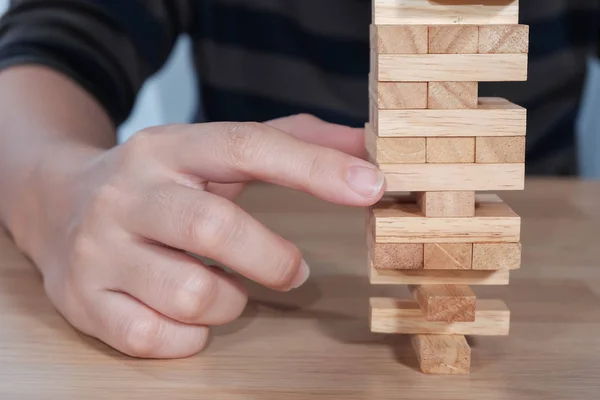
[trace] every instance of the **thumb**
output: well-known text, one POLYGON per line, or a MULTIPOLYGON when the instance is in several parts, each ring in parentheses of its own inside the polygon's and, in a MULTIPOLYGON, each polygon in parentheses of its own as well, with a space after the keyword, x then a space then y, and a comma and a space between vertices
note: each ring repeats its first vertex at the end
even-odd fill
POLYGON ((353 156, 359 157, 364 159, 365 155, 364 134, 364 129, 360 128, 353 128, 346 126, 326 122, 310 114, 298 114, 269 121, 264 123, 285 132, 300 140, 310 143, 338 150, 353 156))

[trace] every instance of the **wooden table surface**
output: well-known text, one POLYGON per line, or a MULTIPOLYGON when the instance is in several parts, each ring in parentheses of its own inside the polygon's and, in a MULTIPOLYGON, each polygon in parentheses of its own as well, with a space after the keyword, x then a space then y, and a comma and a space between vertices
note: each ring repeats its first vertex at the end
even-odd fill
POLYGON ((600 183, 529 180, 526 191, 501 194, 523 218, 523 268, 512 275, 509 287, 474 287, 478 296, 503 298, 512 310, 511 334, 507 337, 477 337, 470 340, 473 349, 472 372, 469 376, 428 376, 420 373, 407 337, 371 334, 368 327, 368 298, 374 295, 410 296, 404 287, 379 287, 368 285, 363 210, 337 207, 298 193, 268 186, 252 187, 239 201, 259 219, 300 246, 312 267, 312 277, 304 288, 282 295, 251 284, 251 301, 242 319, 216 330, 206 351, 189 359, 169 361, 137 360, 121 355, 101 343, 75 332, 54 310, 43 293, 40 277, 4 234, 0 234, 0 400, 91 399, 339 399, 462 399, 600 399, 600 183))

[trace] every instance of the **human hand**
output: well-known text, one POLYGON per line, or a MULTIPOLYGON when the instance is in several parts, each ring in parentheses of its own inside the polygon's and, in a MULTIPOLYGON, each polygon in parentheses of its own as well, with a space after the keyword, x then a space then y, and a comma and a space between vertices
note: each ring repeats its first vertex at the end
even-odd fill
POLYGON ((187 253, 202 255, 221 263, 245 277, 274 290, 287 291, 303 284, 310 274, 298 248, 262 225, 228 199, 217 194, 228 185, 260 180, 297 189, 334 203, 352 206, 366 206, 376 203, 383 193, 383 175, 369 163, 344 151, 361 155, 363 150, 359 132, 352 140, 342 139, 342 129, 302 115, 304 127, 292 117, 268 123, 218 123, 156 127, 138 133, 127 142, 108 151, 83 148, 70 149, 57 161, 69 175, 41 175, 37 205, 32 213, 36 230, 29 252, 42 272, 46 291, 53 304, 74 327, 127 354, 138 357, 177 358, 195 354, 205 346, 210 326, 228 323, 241 314, 248 300, 243 284, 227 273, 207 266, 187 253), (320 129, 332 131, 328 138, 312 135, 320 129))

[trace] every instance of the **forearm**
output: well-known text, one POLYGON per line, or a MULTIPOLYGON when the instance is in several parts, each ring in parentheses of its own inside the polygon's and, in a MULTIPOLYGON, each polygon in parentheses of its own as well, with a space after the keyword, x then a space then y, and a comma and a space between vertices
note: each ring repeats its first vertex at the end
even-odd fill
POLYGON ((44 192, 53 188, 53 180, 61 181, 93 156, 115 145, 115 129, 108 115, 92 96, 68 78, 47 68, 38 66, 21 66, 7 69, 0 73, 0 224, 8 228, 18 242, 22 240, 28 225, 35 221, 36 203, 49 194, 44 192))

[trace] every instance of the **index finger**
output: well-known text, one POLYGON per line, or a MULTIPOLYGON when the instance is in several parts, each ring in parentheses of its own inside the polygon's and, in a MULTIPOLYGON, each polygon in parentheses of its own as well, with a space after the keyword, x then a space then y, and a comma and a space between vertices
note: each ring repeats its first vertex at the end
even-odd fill
POLYGON ((380 199, 383 193, 385 178, 383 173, 371 163, 337 150, 305 142, 289 135, 271 126, 255 122, 250 123, 212 123, 179 127, 177 132, 170 136, 171 143, 168 154, 163 154, 178 170, 201 177, 212 182, 227 183, 255 180, 259 180, 303 191, 327 201, 343 205, 362 206, 372 205, 380 199))

